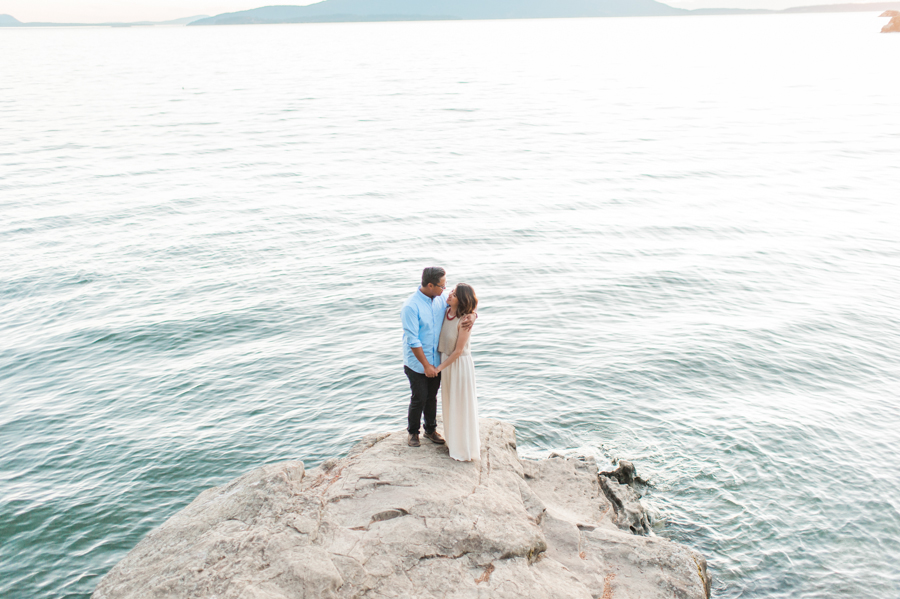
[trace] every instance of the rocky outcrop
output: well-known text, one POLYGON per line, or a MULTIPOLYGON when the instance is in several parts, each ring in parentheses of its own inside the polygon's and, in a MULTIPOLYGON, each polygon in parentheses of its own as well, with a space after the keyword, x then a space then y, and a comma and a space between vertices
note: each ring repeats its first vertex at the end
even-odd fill
POLYGON ((601 489, 613 508, 614 514, 613 520, 618 527, 638 535, 652 535, 651 518, 640 501, 640 495, 633 489, 633 483, 640 480, 636 475, 635 469, 632 463, 627 461, 620 461, 619 466, 612 472, 600 472, 598 478, 601 489))
POLYGON ((891 19, 881 30, 882 33, 900 32, 900 16, 893 16, 891 19))
POLYGON ((900 11, 894 10, 887 10, 878 16, 883 17, 896 17, 900 16, 900 11))
POLYGON ((446 447, 426 443, 415 449, 407 447, 405 432, 367 436, 346 455, 306 472, 301 462, 285 462, 261 467, 223 486, 207 490, 142 541, 99 582, 93 599, 143 598, 249 598, 253 599, 385 597, 454 598, 702 599, 710 595, 705 559, 694 550, 649 534, 649 521, 634 491, 613 472, 600 476, 593 458, 554 457, 537 461, 518 458, 514 427, 495 420, 481 420, 481 459, 467 464, 449 459, 446 447))

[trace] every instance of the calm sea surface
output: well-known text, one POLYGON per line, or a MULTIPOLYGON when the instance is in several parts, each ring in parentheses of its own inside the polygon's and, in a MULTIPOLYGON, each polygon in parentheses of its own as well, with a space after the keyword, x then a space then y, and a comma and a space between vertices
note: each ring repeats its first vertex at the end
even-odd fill
POLYGON ((473 343, 482 414, 515 423, 523 456, 541 457, 553 450, 632 460, 653 483, 645 499, 657 515, 657 532, 708 555, 717 598, 900 597, 900 77, 900 35, 880 35, 883 20, 864 14, 162 28, 0 30, 0 597, 83 597, 144 536, 205 490, 265 463, 300 458, 308 467, 342 453, 364 432, 403 429, 409 391, 400 360, 399 308, 425 265, 445 265, 450 283, 471 282, 482 301, 473 343))

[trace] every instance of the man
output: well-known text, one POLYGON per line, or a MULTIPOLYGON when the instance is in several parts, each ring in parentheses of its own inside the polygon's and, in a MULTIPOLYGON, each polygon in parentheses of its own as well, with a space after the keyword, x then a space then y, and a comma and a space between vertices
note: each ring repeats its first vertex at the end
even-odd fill
MULTIPOLYGON (((425 438, 437 444, 445 444, 444 440, 436 430, 437 391, 440 385, 440 373, 435 372, 440 363, 440 355, 438 351, 439 338, 447 307, 445 294, 446 286, 446 271, 439 267, 428 267, 423 270, 421 284, 417 291, 405 301, 401 311, 403 329, 404 361, 404 370, 410 382, 411 396, 408 412, 408 446, 419 447, 420 422, 424 413, 425 438)), ((460 321, 461 326, 468 330, 474 323, 475 315, 469 314, 460 321)))

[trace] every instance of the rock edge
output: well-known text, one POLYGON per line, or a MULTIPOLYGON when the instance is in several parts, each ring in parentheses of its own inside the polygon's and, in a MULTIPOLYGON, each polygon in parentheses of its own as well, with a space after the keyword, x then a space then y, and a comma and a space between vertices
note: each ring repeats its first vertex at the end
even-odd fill
POLYGON ((633 488, 618 481, 634 476, 633 466, 600 475, 594 459, 557 456, 537 461, 518 458, 514 426, 497 421, 481 419, 481 459, 466 464, 448 458, 446 447, 425 442, 421 448, 407 448, 405 432, 368 435, 347 454, 306 472, 301 462, 286 462, 260 467, 225 485, 207 490, 157 529, 151 532, 99 582, 93 599, 201 597, 267 599, 308 598, 556 598, 601 599, 709 598, 710 580, 702 554, 663 538, 632 533, 650 533, 649 520, 633 488))
POLYGON ((882 34, 883 33, 900 32, 900 16, 894 15, 889 15, 888 12, 892 13, 896 13, 896 11, 887 11, 886 13, 880 16, 891 16, 891 20, 881 29, 882 34))

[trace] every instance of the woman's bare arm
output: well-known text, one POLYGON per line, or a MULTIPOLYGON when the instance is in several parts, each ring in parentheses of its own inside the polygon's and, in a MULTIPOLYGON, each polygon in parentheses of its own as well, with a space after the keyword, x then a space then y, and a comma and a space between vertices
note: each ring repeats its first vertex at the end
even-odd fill
POLYGON ((471 335, 471 329, 467 330, 462 327, 459 327, 459 333, 456 345, 452 354, 437 368, 437 372, 439 373, 455 361, 462 353, 471 335))

